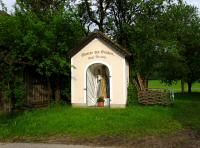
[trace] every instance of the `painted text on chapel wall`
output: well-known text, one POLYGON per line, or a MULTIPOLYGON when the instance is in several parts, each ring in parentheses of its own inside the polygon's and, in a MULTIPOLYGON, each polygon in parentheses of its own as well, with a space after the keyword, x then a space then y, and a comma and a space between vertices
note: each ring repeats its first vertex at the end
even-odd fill
POLYGON ((101 58, 106 59, 108 55, 109 56, 114 56, 114 53, 109 51, 101 50, 94 50, 96 51, 85 52, 80 55, 83 57, 87 57, 89 59, 101 58))

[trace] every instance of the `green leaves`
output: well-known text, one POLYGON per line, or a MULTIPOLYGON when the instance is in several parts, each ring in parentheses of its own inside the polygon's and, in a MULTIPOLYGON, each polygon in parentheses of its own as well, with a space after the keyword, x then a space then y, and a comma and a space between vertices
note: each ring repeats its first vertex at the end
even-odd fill
POLYGON ((44 20, 39 18, 33 11, 28 11, 26 14, 18 12, 17 18, 20 20, 21 26, 25 20, 26 28, 21 28, 21 32, 23 35, 21 46, 24 50, 24 57, 30 61, 34 65, 37 67, 37 71, 41 74, 49 76, 54 73, 65 74, 69 73, 69 69, 67 72, 67 64, 69 67, 69 61, 66 57, 66 53, 69 49, 73 48, 76 42, 82 38, 83 34, 81 26, 77 17, 73 13, 65 11, 63 8, 53 13, 49 11, 47 14, 43 14, 46 19, 44 20))
POLYGON ((62 74, 64 75, 68 75, 69 73, 70 65, 68 61, 67 62, 66 58, 61 56, 57 54, 53 55, 52 56, 45 59, 40 63, 39 62, 39 66, 38 69, 37 69, 40 74, 45 75, 49 77, 54 73, 62 74))
MULTIPOLYGON (((16 74, 20 74, 23 73, 24 69, 32 69, 32 71, 37 72, 47 78, 48 78, 49 82, 54 80, 59 81, 59 79, 69 77, 70 69, 70 61, 67 57, 67 51, 73 48, 77 43, 83 36, 83 29, 80 23, 79 19, 74 12, 70 12, 65 6, 65 2, 61 0, 51 0, 47 2, 41 1, 36 2, 31 0, 29 1, 24 1, 18 0, 16 9, 15 14, 9 15, 0 15, 0 78, 4 80, 1 83, 0 90, 5 88, 12 94, 10 99, 15 101, 17 96, 22 96, 22 91, 23 87, 19 87, 20 89, 15 90, 13 83, 13 89, 6 87, 13 82, 17 82, 16 74)), ((18 77, 23 78, 23 74, 18 77)), ((18 83, 15 85, 18 87, 18 83)))

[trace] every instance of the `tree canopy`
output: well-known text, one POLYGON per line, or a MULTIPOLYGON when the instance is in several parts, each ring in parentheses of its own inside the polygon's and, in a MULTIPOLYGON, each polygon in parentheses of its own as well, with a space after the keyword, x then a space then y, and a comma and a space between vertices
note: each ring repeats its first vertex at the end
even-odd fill
POLYGON ((157 78, 169 84, 181 79, 182 80, 187 81, 189 88, 189 93, 191 90, 191 84, 199 79, 199 57, 200 50, 198 44, 200 43, 199 34, 199 14, 197 8, 194 7, 187 4, 182 0, 177 2, 173 0, 146 0, 148 1, 138 0, 134 1, 130 0, 120 1, 122 0, 102 1, 95 1, 92 3, 85 0, 80 4, 86 7, 81 7, 81 11, 85 8, 81 16, 83 20, 87 20, 87 23, 91 22, 97 25, 98 28, 108 34, 120 44, 127 48, 132 52, 134 59, 131 59, 130 63, 132 67, 135 77, 137 77, 141 88, 148 88, 148 80, 152 77, 156 75, 157 78), (102 23, 98 25, 97 21, 102 23), (102 4, 105 7, 101 7, 102 4), (94 9, 95 5, 97 9, 94 9))
MULTIPOLYGON (((74 47, 79 40, 81 40, 84 35, 83 29, 78 18, 77 14, 70 11, 65 8, 65 3, 61 1, 52 1, 48 2, 49 7, 41 1, 41 3, 35 4, 34 1, 23 1, 18 0, 16 5, 16 9, 14 14, 10 15, 0 15, 0 24, 1 30, 0 35, 0 39, 1 73, 0 73, 3 80, 1 84, 1 88, 13 92, 14 87, 13 85, 13 90, 9 87, 13 81, 15 81, 16 74, 31 66, 33 70, 39 74, 45 76, 48 80, 49 85, 56 85, 55 92, 55 98, 60 99, 60 95, 61 90, 60 85, 61 78, 64 76, 69 77, 71 68, 70 61, 67 56, 67 52, 74 47), (56 81, 51 81, 51 79, 55 79, 56 77, 56 81), (59 84, 49 84, 53 82, 59 84)), ((14 93, 10 100, 15 100, 15 95, 14 93)), ((49 93, 51 90, 51 86, 49 88, 49 93)))
MULTIPOLYGON (((54 97, 60 100, 61 79, 64 77, 69 79, 71 65, 66 53, 71 49, 86 35, 96 28, 108 35, 114 40, 131 51, 134 56, 130 59, 131 71, 131 79, 136 78, 142 90, 148 88, 148 80, 155 77, 165 82, 170 84, 178 80, 182 80, 188 83, 189 89, 188 91, 191 92, 192 83, 200 79, 200 18, 197 8, 189 5, 182 1, 175 2, 175 0, 97 0, 90 1, 86 0, 76 1, 64 0, 17 0, 14 13, 8 15, 5 5, 0 1, 1 8, 0 13, 0 89, 8 92, 8 95, 15 104, 18 99, 23 96, 23 77, 19 73, 28 67, 34 69, 35 72, 47 78, 49 85, 55 86, 54 97)), ((49 86, 50 93, 52 86, 49 86)), ((65 86, 69 89, 69 86, 65 86)))

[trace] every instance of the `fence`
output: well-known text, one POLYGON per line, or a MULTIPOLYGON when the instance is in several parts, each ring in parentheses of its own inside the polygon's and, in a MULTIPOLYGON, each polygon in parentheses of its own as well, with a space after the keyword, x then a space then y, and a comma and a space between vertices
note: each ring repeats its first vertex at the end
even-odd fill
POLYGON ((140 90, 138 93, 138 99, 139 103, 147 105, 147 104, 154 105, 152 104, 168 105, 172 104, 174 100, 174 94, 173 90, 165 89, 147 89, 145 90, 140 90))
POLYGON ((25 99, 26 105, 36 106, 44 106, 48 105, 49 101, 50 101, 50 97, 48 88, 47 79, 43 77, 36 74, 25 73, 24 77, 25 87, 26 92, 25 99))

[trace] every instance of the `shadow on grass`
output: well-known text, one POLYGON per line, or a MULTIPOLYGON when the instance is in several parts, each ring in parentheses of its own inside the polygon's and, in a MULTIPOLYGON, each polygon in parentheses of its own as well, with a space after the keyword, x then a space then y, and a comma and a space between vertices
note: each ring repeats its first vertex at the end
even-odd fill
POLYGON ((174 103, 172 110, 171 108, 173 118, 176 120, 178 120, 184 128, 188 129, 192 129, 192 130, 197 132, 200 133, 200 114, 199 116, 200 110, 200 93, 193 93, 189 94, 187 93, 183 94, 179 93, 175 95, 175 105, 174 103))
POLYGON ((65 105, 63 102, 57 103, 53 103, 55 102, 51 103, 49 106, 39 107, 40 108, 34 107, 29 107, 21 108, 17 108, 11 112, 7 113, 9 112, 6 112, 0 111, 0 124, 3 123, 1 124, 5 124, 11 121, 11 120, 15 120, 17 117, 22 116, 23 116, 25 112, 30 112, 34 111, 33 112, 37 110, 48 109, 63 107, 65 106, 66 108, 66 106, 69 107, 70 105, 65 103, 65 105))
POLYGON ((19 116, 23 115, 23 114, 22 110, 21 112, 17 112, 3 113, 5 112, 0 113, 0 120, 1 118, 0 123, 1 124, 5 124, 14 119, 18 117, 19 116))

